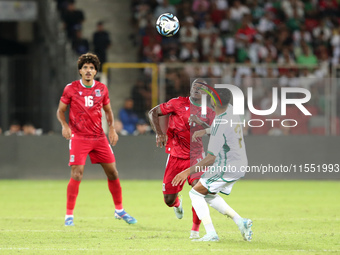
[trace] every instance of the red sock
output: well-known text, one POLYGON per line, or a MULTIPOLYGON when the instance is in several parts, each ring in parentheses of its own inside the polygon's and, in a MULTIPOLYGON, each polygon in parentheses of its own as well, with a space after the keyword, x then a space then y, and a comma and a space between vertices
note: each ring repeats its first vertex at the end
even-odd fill
POLYGON ((112 195, 113 201, 115 205, 115 209, 119 210, 123 209, 122 202, 122 190, 121 188, 119 179, 113 180, 109 180, 108 178, 108 186, 110 191, 112 195))
POLYGON ((175 202, 171 205, 168 207, 179 207, 180 205, 180 201, 178 197, 177 196, 175 202))
POLYGON ((66 214, 69 215, 73 215, 73 212, 78 194, 79 190, 79 186, 81 181, 77 181, 72 178, 71 177, 67 187, 67 207, 66 214))
POLYGON ((194 231, 199 231, 199 229, 201 221, 198 217, 194 208, 192 206, 193 218, 193 225, 191 230, 194 231))

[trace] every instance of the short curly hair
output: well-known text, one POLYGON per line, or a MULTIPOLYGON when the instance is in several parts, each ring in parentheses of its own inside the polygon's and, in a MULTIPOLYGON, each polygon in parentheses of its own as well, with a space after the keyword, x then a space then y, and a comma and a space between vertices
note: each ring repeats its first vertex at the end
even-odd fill
POLYGON ((98 56, 92 53, 85 53, 87 54, 82 54, 79 58, 77 63, 78 65, 78 70, 80 70, 82 68, 84 64, 88 63, 92 63, 95 67, 96 71, 99 71, 100 66, 100 62, 98 56))

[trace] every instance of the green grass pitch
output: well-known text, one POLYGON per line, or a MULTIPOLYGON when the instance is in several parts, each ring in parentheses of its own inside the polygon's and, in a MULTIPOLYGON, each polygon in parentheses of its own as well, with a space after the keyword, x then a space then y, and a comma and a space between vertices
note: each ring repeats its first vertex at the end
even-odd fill
MULTIPOLYGON (((212 219, 220 238, 219 243, 193 243, 189 239, 191 224, 191 205, 188 193, 190 187, 186 184, 182 193, 185 212, 183 220, 176 219, 173 210, 164 204, 161 189, 162 181, 122 181, 124 208, 139 221, 136 225, 128 225, 123 221, 115 220, 113 215, 114 205, 105 180, 87 180, 83 178, 75 210, 75 227, 64 227, 64 220, 67 180, 52 181, 34 180, 25 181, 19 180, 0 180, 0 254, 142 254, 298 254, 340 254, 340 182, 322 181, 239 181, 234 187, 230 196, 221 195, 241 216, 253 219, 253 241, 249 243, 243 240, 234 222, 210 208, 212 219)), ((206 233, 201 225, 201 235, 206 233)))

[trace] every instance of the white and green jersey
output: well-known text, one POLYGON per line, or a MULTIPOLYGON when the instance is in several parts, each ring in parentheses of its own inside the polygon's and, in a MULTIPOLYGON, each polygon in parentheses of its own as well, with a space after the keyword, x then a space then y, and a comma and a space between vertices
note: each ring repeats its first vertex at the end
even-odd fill
POLYGON ((229 104, 225 113, 216 116, 211 127, 211 133, 207 153, 217 157, 214 163, 210 168, 210 172, 215 174, 219 172, 223 172, 223 179, 229 181, 238 179, 244 176, 245 171, 243 171, 248 164, 242 128, 244 127, 238 115, 233 115, 233 106, 229 104))

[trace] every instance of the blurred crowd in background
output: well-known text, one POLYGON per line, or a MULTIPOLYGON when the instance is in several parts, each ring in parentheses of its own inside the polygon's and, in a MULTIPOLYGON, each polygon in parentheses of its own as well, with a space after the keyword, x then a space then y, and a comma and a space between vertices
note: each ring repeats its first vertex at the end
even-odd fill
MULTIPOLYGON (((325 78, 330 78, 331 66, 339 64, 340 50, 340 32, 339 3, 335 0, 197 0, 188 1, 182 0, 134 0, 131 5, 134 29, 131 39, 139 49, 139 61, 155 63, 209 63, 210 66, 167 69, 166 90, 166 100, 178 96, 188 96, 190 78, 197 77, 218 78, 223 82, 237 85, 245 92, 248 87, 254 87, 254 105, 259 109, 268 109, 271 105, 271 92, 273 87, 300 87, 308 89, 312 94, 312 98, 307 105, 316 116, 325 114, 325 89, 327 82, 325 78), (155 29, 155 22, 161 13, 174 13, 179 19, 181 27, 178 34, 168 38, 160 36, 155 29), (307 67, 298 69, 297 64, 307 67)), ((324 134, 324 128, 314 128, 311 132, 308 119, 295 134, 304 134, 309 133, 324 134)), ((146 90, 150 88, 150 81, 149 76, 145 74, 143 86, 146 90)), ((298 117, 296 112, 289 117, 298 117)), ((266 134, 269 130, 264 130, 260 133, 266 134)))
MULTIPOLYGON (((331 78, 331 66, 339 64, 340 54, 340 16, 339 1, 335 0, 182 0, 131 0, 131 23, 133 31, 129 38, 133 45, 139 49, 137 58, 139 62, 154 63, 210 63, 199 67, 190 65, 183 68, 166 68, 166 100, 179 96, 188 96, 190 87, 190 78, 203 77, 238 86, 246 93, 248 87, 254 88, 253 103, 256 109, 269 109, 272 102, 272 87, 302 87, 311 91, 312 97, 306 106, 313 113, 313 118, 304 117, 300 127, 293 130, 281 130, 281 134, 324 134, 325 112, 327 78, 331 78), (175 36, 166 38, 159 35, 155 28, 156 19, 163 13, 174 13, 179 19, 181 28, 175 36)), ((105 29, 105 24, 101 21, 97 21, 97 26, 90 41, 82 37, 82 24, 86 18, 85 11, 76 7, 76 0, 56 0, 61 19, 68 37, 75 52, 79 55, 91 51, 98 55, 102 64, 107 62, 107 51, 111 44, 110 35, 105 29)), ((146 134, 152 132, 148 123, 147 113, 151 108, 151 73, 145 70, 139 76, 119 112, 116 125, 122 135, 131 135, 146 134)), ((272 131, 268 129, 244 130, 250 133, 268 134, 272 131)), ((288 109, 287 117, 300 118, 299 112, 288 109)), ((340 101, 336 107, 340 114, 340 101)), ((249 114, 247 118, 260 118, 249 114)))

